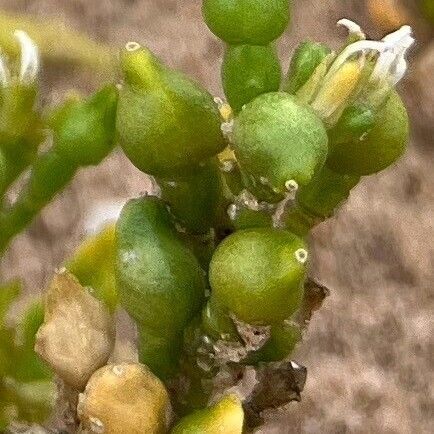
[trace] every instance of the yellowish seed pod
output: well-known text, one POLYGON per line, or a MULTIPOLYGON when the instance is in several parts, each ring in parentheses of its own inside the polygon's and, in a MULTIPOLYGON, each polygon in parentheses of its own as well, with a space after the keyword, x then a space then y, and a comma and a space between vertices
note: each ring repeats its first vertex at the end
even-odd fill
POLYGON ((116 365, 107 365, 96 372, 89 381, 84 392, 80 395, 78 407, 78 415, 81 422, 81 432, 89 432, 109 434, 159 434, 165 432, 166 420, 170 407, 168 394, 162 382, 144 365, 136 363, 124 363, 116 365))

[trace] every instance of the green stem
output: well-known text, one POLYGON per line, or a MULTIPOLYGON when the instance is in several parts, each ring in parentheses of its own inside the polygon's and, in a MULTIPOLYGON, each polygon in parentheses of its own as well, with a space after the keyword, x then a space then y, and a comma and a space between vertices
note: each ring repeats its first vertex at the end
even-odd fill
POLYGON ((2 211, 0 215, 0 254, 4 251, 12 238, 24 229, 45 206, 50 202, 53 197, 67 185, 74 175, 78 167, 64 161, 54 148, 37 159, 32 166, 32 172, 28 183, 14 204, 9 208, 2 211))

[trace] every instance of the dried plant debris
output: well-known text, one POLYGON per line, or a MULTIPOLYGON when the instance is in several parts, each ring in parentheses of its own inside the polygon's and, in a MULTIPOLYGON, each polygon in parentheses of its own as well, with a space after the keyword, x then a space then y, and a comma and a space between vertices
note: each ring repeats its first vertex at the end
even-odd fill
POLYGON ((124 363, 115 365, 107 365, 96 372, 91 378, 84 392, 79 396, 78 413, 81 423, 79 433, 132 434, 157 434, 165 432, 167 421, 170 411, 169 396, 163 384, 146 366, 136 363, 124 363))
POLYGON ((112 319, 107 309, 102 303, 92 296, 88 290, 82 287, 74 277, 65 271, 61 271, 56 274, 45 295, 45 317, 44 322, 37 334, 35 350, 64 382, 79 391, 83 390, 88 380, 95 371, 106 364, 112 352, 114 344, 114 327, 112 319))
POLYGON ((316 311, 320 309, 326 297, 330 296, 330 290, 325 286, 319 283, 312 279, 308 279, 305 285, 304 294, 302 303, 301 307, 297 313, 295 317, 295 321, 300 327, 305 328, 307 327, 313 315, 316 311))
POLYGON ((245 411, 247 427, 252 428, 259 426, 263 423, 262 412, 268 409, 278 408, 292 401, 301 401, 301 393, 304 388, 307 376, 307 369, 293 361, 271 363, 260 366, 256 373, 257 384, 254 388, 252 393, 248 396, 243 405, 245 411))

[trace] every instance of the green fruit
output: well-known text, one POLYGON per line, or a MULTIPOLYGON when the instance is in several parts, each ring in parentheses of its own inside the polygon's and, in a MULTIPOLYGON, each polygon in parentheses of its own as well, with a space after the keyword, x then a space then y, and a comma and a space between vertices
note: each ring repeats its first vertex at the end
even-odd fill
POLYGON ((300 185, 305 185, 309 183, 317 171, 321 169, 326 159, 328 150, 328 140, 326 131, 322 122, 309 106, 299 103, 295 97, 282 92, 263 94, 246 105, 235 120, 233 135, 233 145, 237 158, 242 170, 253 178, 256 183, 264 185, 274 192, 282 195, 286 189, 285 184, 290 180, 294 180, 300 185))
POLYGON ((184 175, 190 171, 194 171, 198 164, 212 157, 221 151, 225 146, 221 130, 221 123, 219 111, 211 95, 184 75, 165 67, 149 50, 133 45, 122 52, 122 66, 125 82, 120 92, 117 116, 117 127, 120 143, 125 153, 135 166, 144 172, 158 177, 171 179, 184 175))
POLYGON ((316 69, 324 59, 331 52, 329 48, 322 44, 306 41, 298 46, 293 55, 285 81, 284 88, 285 91, 291 94, 295 94, 308 80, 312 75, 316 69))
POLYGON ((290 12, 291 0, 204 0, 202 9, 205 21, 212 32, 221 39, 230 44, 264 45, 278 38, 285 30, 290 20, 290 12))
POLYGON ((204 274, 195 256, 181 241, 175 228, 165 204, 158 198, 151 196, 129 201, 124 207, 116 227, 117 247, 117 262, 116 269, 118 289, 121 304, 137 323, 140 337, 139 350, 140 361, 148 366, 159 378, 168 378, 176 372, 182 341, 183 329, 201 309, 205 293, 205 281, 204 274))
POLYGON ((338 173, 343 173, 361 176, 373 174, 386 168, 398 160, 405 152, 409 136, 409 123, 407 111, 400 97, 394 90, 385 105, 376 116, 374 126, 367 134, 349 141, 332 147, 330 153, 327 163, 328 167, 338 173))
POLYGON ((98 165, 114 147, 116 112, 118 93, 115 86, 110 85, 105 87, 88 100, 69 102, 51 119, 51 125, 53 129, 55 147, 60 155, 67 161, 76 166, 98 165))
POLYGON ((214 254, 210 266, 210 282, 212 290, 212 299, 216 303, 235 315, 239 319, 250 324, 277 324, 290 317, 299 307, 303 293, 303 286, 306 275, 306 263, 307 255, 305 243, 292 233, 283 230, 260 228, 243 230, 235 233, 224 240, 219 246, 214 254))
POLYGON ((281 76, 281 68, 275 47, 269 45, 265 46, 240 45, 238 46, 228 46, 225 53, 222 68, 222 81, 225 94, 230 105, 235 113, 238 113, 244 105, 261 94, 278 90, 280 86, 281 76))
POLYGON ((244 421, 244 414, 241 401, 236 395, 228 395, 212 406, 206 409, 199 410, 183 418, 175 427, 170 434, 242 434, 244 421))
POLYGON ((202 166, 198 166, 196 170, 189 175, 179 179, 170 180, 159 180, 162 199, 168 203, 171 212, 175 217, 180 225, 192 233, 201 234, 208 232, 215 222, 218 210, 219 201, 222 194, 222 190, 219 167, 217 162, 214 159, 207 162, 202 166))

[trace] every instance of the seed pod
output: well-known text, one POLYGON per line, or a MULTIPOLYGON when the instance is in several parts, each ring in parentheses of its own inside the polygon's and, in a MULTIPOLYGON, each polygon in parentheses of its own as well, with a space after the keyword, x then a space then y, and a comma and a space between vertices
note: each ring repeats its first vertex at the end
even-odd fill
POLYGON ((399 95, 393 90, 389 98, 384 106, 375 117, 375 123, 372 129, 366 134, 341 144, 332 147, 327 162, 328 167, 338 173, 343 173, 361 176, 368 175, 378 172, 386 168, 395 162, 402 156, 405 151, 409 136, 409 122, 406 109, 399 95))
POLYGON ((55 276, 47 291, 45 298, 45 313, 44 322, 37 333, 35 351, 67 384, 78 390, 83 390, 88 380, 95 371, 106 364, 114 346, 114 328, 112 320, 107 309, 84 288, 78 282, 74 277, 65 271, 61 271, 55 276))
POLYGON ((87 101, 70 101, 61 108, 49 121, 53 129, 54 145, 61 157, 76 166, 96 165, 106 157, 113 148, 115 142, 114 138, 116 111, 118 94, 115 86, 110 85, 103 88, 87 101))
POLYGON ((214 159, 207 162, 202 166, 198 166, 194 172, 179 179, 167 180, 158 180, 161 191, 161 198, 169 204, 171 213, 175 216, 180 225, 187 229, 194 234, 202 234, 208 232, 215 222, 221 195, 223 195, 218 164, 214 159))
POLYGON ((284 31, 289 24, 291 12, 290 8, 291 4, 291 0, 275 0, 271 1, 255 0, 204 0, 202 9, 204 18, 207 25, 212 32, 221 39, 230 44, 264 45, 278 38, 284 31))
POLYGON ((225 239, 219 246, 214 254, 210 266, 210 282, 212 290, 211 299, 242 321, 251 324, 265 325, 278 323, 290 317, 299 307, 303 293, 303 286, 306 275, 307 253, 305 243, 295 235, 285 231, 274 229, 259 228, 239 231, 225 239))
POLYGON ((229 395, 224 397, 214 405, 206 409, 197 411, 183 418, 170 433, 174 434, 218 434, 222 433, 229 434, 243 434, 244 414, 241 401, 236 395, 229 395))
POLYGON ((265 180, 264 186, 281 197, 286 190, 286 182, 293 179, 300 185, 305 185, 309 183, 317 171, 321 169, 327 156, 328 148, 328 140, 326 131, 322 122, 311 108, 298 102, 296 98, 283 92, 263 94, 245 106, 235 120, 233 135, 233 146, 239 163, 243 171, 250 175, 258 185, 265 180))
POLYGON ((222 68, 222 82, 225 94, 230 105, 235 113, 239 112, 243 106, 261 94, 278 90, 280 86, 281 76, 281 68, 275 47, 270 45, 266 46, 238 45, 240 46, 228 46, 225 53, 222 68))
POLYGON ((306 41, 298 46, 293 55, 285 81, 283 89, 290 94, 295 94, 308 80, 327 55, 331 52, 329 48, 323 44, 306 41))
POLYGON ((146 366, 134 363, 124 363, 116 365, 108 365, 96 371, 89 381, 84 392, 79 396, 78 413, 81 424, 81 432, 113 434, 125 433, 132 434, 161 434, 166 432, 166 421, 170 406, 169 398, 166 389, 159 379, 152 374, 146 366))
POLYGON ((139 350, 140 361, 150 367, 153 372, 161 378, 168 378, 176 372, 182 340, 183 329, 201 308, 205 293, 205 283, 204 274, 192 252, 184 245, 180 239, 165 205, 160 199, 152 196, 129 201, 124 207, 116 227, 117 245, 117 281, 121 304, 136 321, 140 333, 139 350))
POLYGON ((184 75, 166 67, 148 50, 130 42, 122 53, 122 66, 125 82, 120 94, 117 117, 117 129, 121 146, 132 163, 142 171, 158 177, 167 178, 179 177, 187 172, 194 170, 199 163, 210 158, 223 150, 225 145, 220 126, 220 113, 211 95, 184 75))

